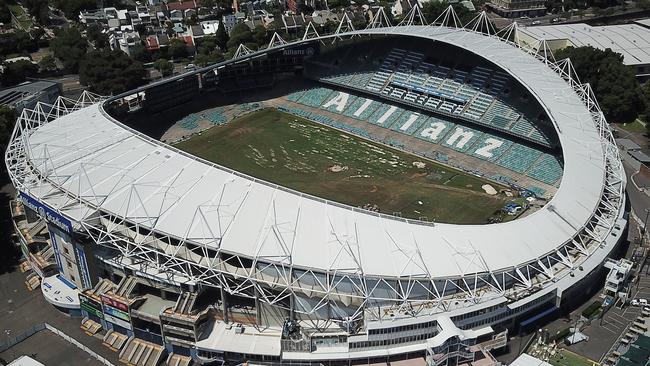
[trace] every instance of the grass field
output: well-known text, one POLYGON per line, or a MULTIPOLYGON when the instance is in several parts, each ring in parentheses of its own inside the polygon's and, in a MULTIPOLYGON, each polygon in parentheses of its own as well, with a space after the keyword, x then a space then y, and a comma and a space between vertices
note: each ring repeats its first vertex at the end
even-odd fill
MULTIPOLYGON (((369 207, 384 213, 397 214, 409 218, 424 218, 438 222, 461 223, 484 223, 508 201, 504 196, 490 196, 484 193, 481 187, 486 181, 409 154, 394 150, 310 121, 271 108, 246 115, 220 127, 214 127, 174 146, 203 158, 273 183, 331 200, 359 207, 369 207)), ((502 187, 489 183, 498 190, 502 187)))
POLYGON ((17 18, 24 30, 25 30, 29 29, 32 25, 32 23, 29 15, 25 13, 24 9, 19 5, 17 4, 9 4, 8 7, 11 13, 17 18))
POLYGON ((563 349, 559 349, 554 357, 550 358, 548 362, 555 366, 595 366, 599 364, 586 358, 569 351, 563 349))
POLYGON ((641 133, 642 132, 646 132, 646 128, 644 124, 639 120, 638 119, 633 122, 621 124, 620 123, 620 127, 625 130, 631 132, 637 132, 641 133))

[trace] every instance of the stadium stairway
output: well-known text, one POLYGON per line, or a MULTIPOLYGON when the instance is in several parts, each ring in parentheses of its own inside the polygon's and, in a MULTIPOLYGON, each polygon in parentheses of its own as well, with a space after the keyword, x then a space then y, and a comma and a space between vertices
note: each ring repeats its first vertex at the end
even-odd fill
POLYGON ((122 350, 119 354, 119 360, 124 363, 129 365, 144 366, 155 366, 160 363, 165 353, 165 350, 163 346, 149 342, 143 340, 135 337, 130 337, 122 350))
POLYGON ((189 366, 192 362, 192 358, 188 356, 178 355, 179 354, 170 353, 166 361, 166 366, 189 366))
POLYGON ((107 347, 112 350, 116 352, 120 351, 125 344, 128 338, 128 336, 115 331, 111 329, 109 329, 103 338, 102 343, 107 347))

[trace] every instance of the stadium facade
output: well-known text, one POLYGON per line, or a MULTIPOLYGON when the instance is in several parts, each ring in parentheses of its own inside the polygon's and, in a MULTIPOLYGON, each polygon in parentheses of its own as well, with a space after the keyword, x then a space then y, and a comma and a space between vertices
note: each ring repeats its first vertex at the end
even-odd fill
MULTIPOLYGON (((499 35, 489 31, 484 14, 464 28, 451 27, 456 17, 450 9, 436 25, 417 25, 420 13, 416 7, 401 26, 385 27, 376 21, 366 30, 354 30, 345 16, 335 35, 320 36, 308 30, 303 39, 289 44, 275 36, 267 49, 251 53, 242 46, 235 59, 106 99, 85 92, 77 102, 61 98, 53 105, 40 104, 21 114, 4 159, 19 195, 12 206, 18 237, 28 265, 41 277, 44 297, 64 312, 83 315, 83 326, 90 334, 105 329, 104 343, 120 351, 120 358, 137 365, 160 360, 166 354, 205 363, 218 362, 359 364, 402 360, 429 365, 453 365, 484 358, 493 363, 489 350, 505 346, 508 331, 518 331, 582 299, 582 295, 600 286, 604 259, 616 253, 626 232, 625 176, 614 140, 589 86, 578 81, 568 60, 555 62, 542 43, 536 50, 523 49, 510 39, 512 28, 499 35), (553 136, 538 145, 562 158, 563 172, 553 196, 542 209, 512 222, 481 225, 456 225, 404 219, 330 202, 250 177, 187 154, 124 125, 114 117, 134 97, 151 116, 203 93, 231 88, 247 91, 274 84, 268 75, 310 73, 321 83, 333 83, 323 70, 308 65, 324 48, 355 47, 357 41, 382 44, 394 39, 426 54, 421 45, 459 52, 508 76, 508 82, 531 96, 553 130, 553 136)), ((450 111, 440 114, 470 124, 464 113, 470 100, 402 82, 393 85, 416 95, 411 101, 382 92, 381 88, 346 85, 375 97, 414 107, 421 95, 450 103, 450 111)), ((501 131, 506 139, 519 140, 515 132, 501 131)), ((521 141, 534 144, 530 131, 521 141)), ((422 107, 422 113, 439 113, 422 107)), ((414 74, 415 67, 401 71, 414 74)))

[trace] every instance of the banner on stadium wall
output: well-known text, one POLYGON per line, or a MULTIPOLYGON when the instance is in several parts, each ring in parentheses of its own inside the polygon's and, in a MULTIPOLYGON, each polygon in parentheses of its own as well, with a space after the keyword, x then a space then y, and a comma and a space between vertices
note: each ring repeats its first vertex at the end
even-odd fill
POLYGON ((86 260, 85 252, 79 243, 75 243, 74 246, 78 268, 81 275, 81 279, 82 283, 84 289, 92 287, 88 266, 86 260))
POLYGON ((91 297, 85 295, 81 293, 79 293, 80 306, 82 310, 84 310, 90 314, 94 315, 103 320, 104 316, 102 309, 102 304, 98 301, 91 297))
POLYGON ((69 235, 72 235, 72 225, 70 221, 48 206, 19 190, 17 199, 23 203, 23 205, 38 213, 41 218, 43 218, 47 222, 57 227, 69 235))
POLYGON ((300 57, 304 57, 311 56, 315 54, 318 54, 320 50, 319 44, 320 43, 317 42, 313 43, 303 44, 303 45, 282 50, 282 55, 285 56, 300 57))
POLYGON ((107 321, 132 331, 132 329, 129 312, 129 308, 127 304, 104 295, 101 295, 103 315, 104 319, 107 321))
POLYGON ((59 229, 58 227, 48 223, 48 230, 50 234, 50 240, 54 253, 54 257, 57 264, 59 273, 64 274, 64 270, 61 258, 61 247, 63 244, 63 242, 70 243, 71 239, 70 235, 67 234, 59 229))

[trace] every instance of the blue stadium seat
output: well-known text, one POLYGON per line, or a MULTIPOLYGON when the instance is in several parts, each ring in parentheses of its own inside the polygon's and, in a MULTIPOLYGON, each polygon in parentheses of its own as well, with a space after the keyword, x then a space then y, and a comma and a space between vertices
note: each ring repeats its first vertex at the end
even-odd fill
MULTIPOLYGON (((340 96, 340 92, 321 87, 306 90, 299 99, 298 103, 327 110, 396 131, 426 141, 453 149, 484 160, 494 162, 503 167, 529 176, 534 179, 551 185, 557 184, 562 174, 562 167, 560 161, 551 155, 545 154, 536 149, 484 132, 434 116, 421 115, 411 110, 367 98, 350 95, 342 112, 336 110, 335 106, 323 107, 325 103, 340 96), (385 115, 384 123, 379 124, 379 119, 385 115), (390 114, 386 112, 390 110, 394 111, 390 114)), ((403 149, 409 148, 393 136, 379 137, 371 135, 367 129, 352 126, 338 121, 318 112, 308 112, 299 108, 282 107, 289 113, 316 121, 347 132, 366 138, 388 144, 403 149)), ((490 116, 492 125, 501 129, 507 129, 519 125, 514 131, 523 134, 526 126, 533 128, 528 119, 523 119, 515 112, 503 103, 488 99, 491 103, 490 110, 482 118, 490 116), (517 118, 516 123, 510 118, 517 118)), ((414 99, 425 104, 435 105, 439 108, 458 108, 456 104, 431 97, 419 98, 414 99)), ((443 155, 433 155, 430 152, 429 156, 439 161, 448 162, 450 157, 443 155)), ((192 122, 192 116, 188 116, 185 123, 191 128, 197 121, 192 122)), ((487 97, 483 94, 477 94, 474 99, 487 97)), ((220 121, 219 116, 214 116, 209 120, 220 121)), ((507 177, 500 177, 499 181, 508 182, 507 177)), ((397 88, 385 88, 392 92, 397 88)), ((477 170, 474 174, 483 174, 477 170)))
POLYGON ((299 100, 303 95, 305 91, 306 90, 301 90, 292 93, 288 95, 287 96, 286 98, 291 101, 296 102, 300 101, 299 100))
POLYGON ((409 111, 405 111, 396 122, 391 125, 390 128, 395 131, 408 135, 412 135, 419 129, 421 125, 427 121, 429 117, 418 113, 413 113, 409 111))
POLYGON ((445 135, 457 124, 447 121, 443 120, 437 117, 432 116, 428 118, 428 120, 421 125, 420 128, 413 133, 414 137, 430 142, 437 143, 442 140, 445 135))
POLYGON ((561 162, 555 156, 545 153, 538 159, 526 173, 530 177, 550 185, 555 184, 562 176, 563 170, 561 162))
POLYGON ((441 141, 442 145, 453 149, 462 152, 466 152, 471 149, 482 134, 480 131, 464 126, 456 125, 456 127, 451 129, 447 134, 441 141))
POLYGON ((484 160, 492 161, 496 161, 502 154, 508 150, 513 143, 512 141, 506 140, 484 132, 477 140, 474 146, 470 151, 470 154, 484 160))
POLYGON ((300 103, 313 107, 320 107, 332 92, 332 90, 327 88, 321 87, 315 87, 317 88, 307 89, 299 100, 300 103))
POLYGON ((387 128, 391 126, 394 121, 398 119, 404 110, 394 105, 382 103, 375 111, 367 120, 369 122, 373 124, 379 125, 387 128))
POLYGON ((366 108, 357 115, 356 114, 368 101, 370 99, 359 97, 352 103, 347 107, 343 113, 346 116, 362 120, 367 120, 372 114, 382 103, 372 100, 367 104, 366 108))
POLYGON ((497 164, 514 171, 521 173, 526 172, 530 167, 539 157, 542 153, 539 151, 526 146, 514 143, 511 148, 498 159, 497 164))

